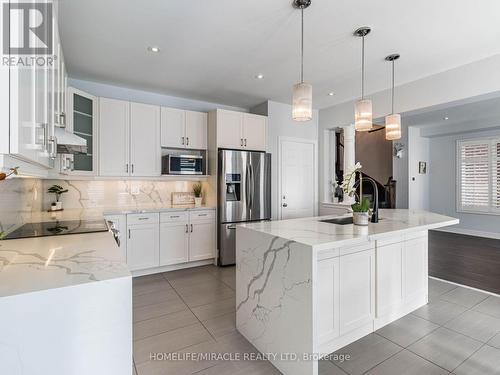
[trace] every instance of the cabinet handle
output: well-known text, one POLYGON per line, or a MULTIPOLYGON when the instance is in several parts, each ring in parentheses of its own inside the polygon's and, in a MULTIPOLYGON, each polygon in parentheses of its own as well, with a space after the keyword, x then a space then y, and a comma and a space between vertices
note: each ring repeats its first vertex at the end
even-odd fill
POLYGON ((131 173, 134 174, 134 164, 131 164, 131 173))
POLYGON ((49 156, 51 159, 55 159, 57 155, 57 137, 55 136, 50 136, 48 140, 50 143, 50 147, 49 156))
POLYGON ((129 171, 129 165, 127 162, 126 167, 126 172, 128 175, 129 171))
POLYGON ((185 137, 183 137, 185 136, 181 137, 181 144, 184 145, 184 141, 185 137))
POLYGON ((243 138, 240 138, 240 146, 243 146, 243 138))
POLYGON ((247 140, 245 137, 244 141, 244 145, 246 148, 247 144, 247 140))
POLYGON ((193 230, 193 224, 190 224, 190 226, 191 230, 190 230, 192 234, 193 230))
POLYGON ((170 216, 170 218, 179 218, 179 216, 177 215, 173 215, 175 216, 170 216))
POLYGON ((185 232, 186 233, 188 233, 189 229, 188 224, 185 224, 186 227, 185 232))
POLYGON ((129 228, 128 233, 128 237, 130 240, 131 236, 131 231, 129 228))
POLYGON ((189 145, 189 137, 186 137, 186 145, 189 145))
POLYGON ((143 220, 148 220, 148 218, 146 217, 141 217, 139 218, 137 219, 142 221, 143 220))
POLYGON ((58 123, 62 126, 61 127, 65 128, 66 126, 66 116, 65 112, 61 112, 59 116, 60 118, 60 122, 58 123))
POLYGON ((206 216, 207 216, 206 212, 205 214, 198 214, 199 217, 206 216))

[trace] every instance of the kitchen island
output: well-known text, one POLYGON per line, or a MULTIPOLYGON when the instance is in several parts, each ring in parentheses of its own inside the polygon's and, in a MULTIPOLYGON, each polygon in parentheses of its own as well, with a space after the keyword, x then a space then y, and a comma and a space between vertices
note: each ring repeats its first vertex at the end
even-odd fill
POLYGON ((427 230, 458 224, 457 219, 423 211, 397 209, 393 210, 380 210, 380 221, 365 227, 350 224, 342 225, 323 222, 333 216, 245 224, 237 227, 236 271, 236 324, 239 331, 285 375, 318 375, 318 360, 329 354, 426 304, 428 300, 427 230))
POLYGON ((132 278, 123 256, 110 232, 93 233, 6 240, 0 241, 0 319, 1 323, 0 338, 0 374, 25 375, 49 374, 54 375, 121 374, 132 374, 132 278))

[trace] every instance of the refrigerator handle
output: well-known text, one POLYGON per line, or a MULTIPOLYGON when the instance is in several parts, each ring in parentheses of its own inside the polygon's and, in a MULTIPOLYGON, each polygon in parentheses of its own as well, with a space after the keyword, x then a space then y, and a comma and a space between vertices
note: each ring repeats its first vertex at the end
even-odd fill
POLYGON ((253 167, 250 163, 249 168, 250 166, 249 172, 250 170, 250 206, 252 207, 253 205, 255 189, 254 178, 253 167))
POLYGON ((251 200, 249 184, 250 184, 250 164, 247 164, 245 174, 246 174, 245 179, 245 192, 247 208, 250 208, 251 206, 251 200))

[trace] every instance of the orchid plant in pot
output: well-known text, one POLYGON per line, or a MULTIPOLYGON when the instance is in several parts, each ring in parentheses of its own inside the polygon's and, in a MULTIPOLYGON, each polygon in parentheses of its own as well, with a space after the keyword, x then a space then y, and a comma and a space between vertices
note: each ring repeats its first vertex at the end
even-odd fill
POLYGON ((353 213, 353 223, 356 225, 360 225, 367 226, 369 222, 369 218, 370 202, 368 198, 363 198, 362 191, 362 177, 360 174, 360 180, 359 184, 360 188, 360 193, 358 195, 354 186, 355 177, 357 172, 361 171, 362 166, 358 161, 354 166, 346 171, 341 187, 345 195, 355 198, 355 203, 351 205, 353 213))

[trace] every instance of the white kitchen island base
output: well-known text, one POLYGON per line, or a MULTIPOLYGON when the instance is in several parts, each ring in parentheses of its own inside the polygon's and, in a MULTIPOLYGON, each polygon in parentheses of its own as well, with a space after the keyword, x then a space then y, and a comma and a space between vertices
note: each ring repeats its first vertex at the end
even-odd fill
POLYGON ((427 303, 427 230, 458 223, 456 219, 421 211, 397 210, 381 210, 382 221, 364 228, 351 225, 337 225, 320 222, 323 218, 300 219, 242 225, 237 228, 236 303, 236 324, 239 331, 285 375, 317 375, 319 359, 403 316, 427 303))

